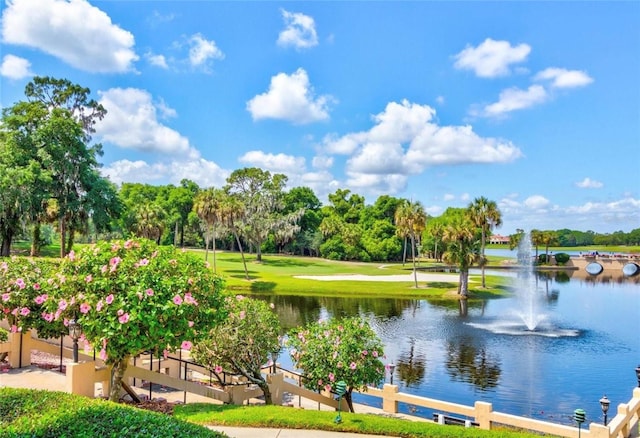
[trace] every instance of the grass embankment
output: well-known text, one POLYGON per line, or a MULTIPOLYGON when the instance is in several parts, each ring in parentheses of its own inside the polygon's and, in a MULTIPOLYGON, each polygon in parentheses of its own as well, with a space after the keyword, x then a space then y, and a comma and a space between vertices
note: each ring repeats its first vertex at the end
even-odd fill
POLYGON ((168 437, 220 438, 226 435, 186 421, 163 414, 138 409, 130 406, 58 392, 38 390, 7 388, 0 388, 0 437, 88 437, 168 437))
MULTIPOLYGON (((362 297, 419 298, 457 298, 456 293, 459 275, 455 273, 447 274, 437 272, 438 276, 447 275, 451 281, 418 281, 418 289, 413 280, 411 263, 406 263, 403 267, 401 263, 389 264, 335 261, 317 258, 266 254, 261 262, 256 262, 256 256, 252 254, 245 255, 250 279, 246 280, 242 259, 239 253, 216 252, 216 271, 226 279, 228 289, 249 292, 283 294, 362 297), (312 279, 296 278, 300 276, 331 276, 334 275, 362 275, 373 276, 402 275, 407 276, 408 281, 363 281, 341 280, 324 281, 312 279)), ((501 277, 486 276, 486 289, 481 289, 481 280, 479 275, 470 275, 470 298, 483 298, 505 294, 505 279, 501 277)), ((432 263, 421 263, 418 267, 438 266, 432 263)), ((213 253, 208 254, 208 262, 213 266, 213 253)), ((204 256, 205 251, 193 250, 204 256)))
POLYGON ((428 422, 408 420, 373 414, 341 413, 342 423, 335 424, 336 412, 298 409, 289 407, 275 406, 226 406, 206 404, 177 405, 174 409, 174 417, 201 424, 247 427, 260 427, 322 430, 404 437, 426 438, 430 437, 437 438, 472 437, 529 438, 540 437, 536 434, 507 430, 495 430, 489 431, 453 426, 443 426, 428 422))

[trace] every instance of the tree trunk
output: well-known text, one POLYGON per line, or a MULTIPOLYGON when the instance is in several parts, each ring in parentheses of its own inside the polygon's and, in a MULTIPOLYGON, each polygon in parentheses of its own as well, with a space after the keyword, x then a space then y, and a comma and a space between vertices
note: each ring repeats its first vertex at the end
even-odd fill
POLYGON ((246 262, 243 250, 237 232, 234 232, 239 249, 242 257, 246 280, 250 280, 249 275, 246 264, 246 262))
POLYGON ((264 401, 265 405, 273 405, 272 395, 271 395, 269 386, 268 385, 265 381, 261 381, 258 385, 263 392, 264 396, 264 401))
POLYGON ((402 266, 404 267, 406 260, 407 240, 407 236, 405 236, 404 241, 403 257, 402 262, 402 266))
POLYGON ((412 233, 411 237, 412 253, 413 271, 414 277, 415 287, 418 288, 417 271, 416 269, 415 250, 415 239, 412 233))
POLYGON ((351 387, 350 386, 342 398, 346 401, 349 412, 354 413, 355 413, 355 411, 353 405, 352 394, 353 388, 351 387))
POLYGON ((215 230, 213 230, 212 241, 213 261, 213 265, 214 273, 217 273, 216 262, 216 234, 215 230))
POLYGON ((126 357, 113 364, 113 367, 111 373, 111 382, 109 396, 109 400, 115 402, 119 402, 120 396, 122 389, 122 382, 126 370, 128 365, 128 357, 126 357))
POLYGON ((69 229, 68 233, 68 236, 66 248, 69 252, 72 250, 74 242, 75 232, 73 229, 69 229))
POLYGON ((64 218, 60 218, 59 221, 60 244, 60 257, 63 258, 66 256, 65 243, 66 245, 66 223, 64 218))
POLYGON ((30 254, 31 257, 36 257, 40 255, 40 251, 41 231, 40 222, 36 221, 33 226, 32 239, 30 254))
POLYGON ((485 264, 486 264, 484 260, 485 258, 485 244, 486 242, 485 231, 483 227, 482 231, 481 250, 482 257, 481 264, 482 288, 486 288, 485 277, 485 264))
POLYGON ((468 268, 465 268, 460 270, 460 287, 459 292, 462 298, 466 299, 468 296, 468 268))
POLYGON ((262 262, 261 244, 258 244, 256 247, 256 261, 258 262, 262 262))

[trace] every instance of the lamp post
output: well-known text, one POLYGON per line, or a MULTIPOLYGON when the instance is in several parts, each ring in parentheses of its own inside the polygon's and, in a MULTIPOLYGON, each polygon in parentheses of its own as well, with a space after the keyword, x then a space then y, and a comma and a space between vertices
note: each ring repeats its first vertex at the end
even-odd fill
POLYGON ((395 370, 396 365, 394 363, 390 363, 392 364, 389 364, 390 382, 391 385, 393 385, 394 372, 395 370))
POLYGON ((638 365, 635 369, 635 371, 638 383, 638 387, 640 387, 640 365, 638 365))
POLYGON ((604 423, 605 427, 607 424, 607 413, 610 405, 610 401, 605 394, 599 401, 603 413, 604 423))
POLYGON ((574 412, 574 417, 573 415, 574 422, 575 420, 578 425, 578 437, 580 437, 581 429, 581 424, 585 422, 586 420, 586 414, 584 410, 582 409, 576 409, 574 412))
POLYGON ((68 322, 69 335, 73 340, 73 362, 78 364, 78 340, 81 334, 82 329, 80 324, 75 321, 77 320, 73 319, 68 322))

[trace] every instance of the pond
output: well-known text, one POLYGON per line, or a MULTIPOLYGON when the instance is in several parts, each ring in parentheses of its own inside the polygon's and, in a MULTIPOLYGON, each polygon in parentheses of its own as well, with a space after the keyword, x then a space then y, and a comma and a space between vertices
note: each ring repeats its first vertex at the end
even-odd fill
MULTIPOLYGON (((586 411, 588 421, 599 421, 602 417, 599 400, 605 393, 611 402, 611 417, 615 415, 617 404, 628 402, 637 383, 635 368, 640 362, 640 274, 633 277, 602 275, 595 277, 578 273, 537 273, 535 279, 540 311, 544 316, 544 329, 532 331, 509 329, 521 304, 517 296, 470 303, 467 309, 461 309, 457 303, 432 302, 425 300, 338 298, 261 295, 257 297, 273 302, 285 329, 332 316, 360 315, 368 320, 385 344, 386 363, 395 363, 394 381, 402 392, 468 405, 478 401, 491 402, 497 411, 570 425, 574 409, 581 408, 586 411)), ((431 411, 401 404, 402 412, 430 417, 431 411)), ((362 396, 355 401, 380 407, 379 399, 362 396)), ((278 360, 286 367, 292 367, 288 354, 284 350, 278 360)))

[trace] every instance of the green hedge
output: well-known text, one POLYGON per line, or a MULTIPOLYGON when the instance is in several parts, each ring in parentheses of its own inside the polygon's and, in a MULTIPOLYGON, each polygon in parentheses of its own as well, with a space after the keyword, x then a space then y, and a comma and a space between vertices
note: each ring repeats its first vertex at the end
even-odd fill
POLYGON ((218 438, 227 436, 208 429, 167 415, 139 409, 131 406, 118 404, 98 399, 93 399, 60 392, 11 388, 0 388, 0 437, 20 437, 70 437, 173 437, 218 438))
POLYGON ((570 260, 570 255, 566 253, 560 252, 561 253, 556 253, 555 256, 556 263, 559 265, 563 265, 570 260))

